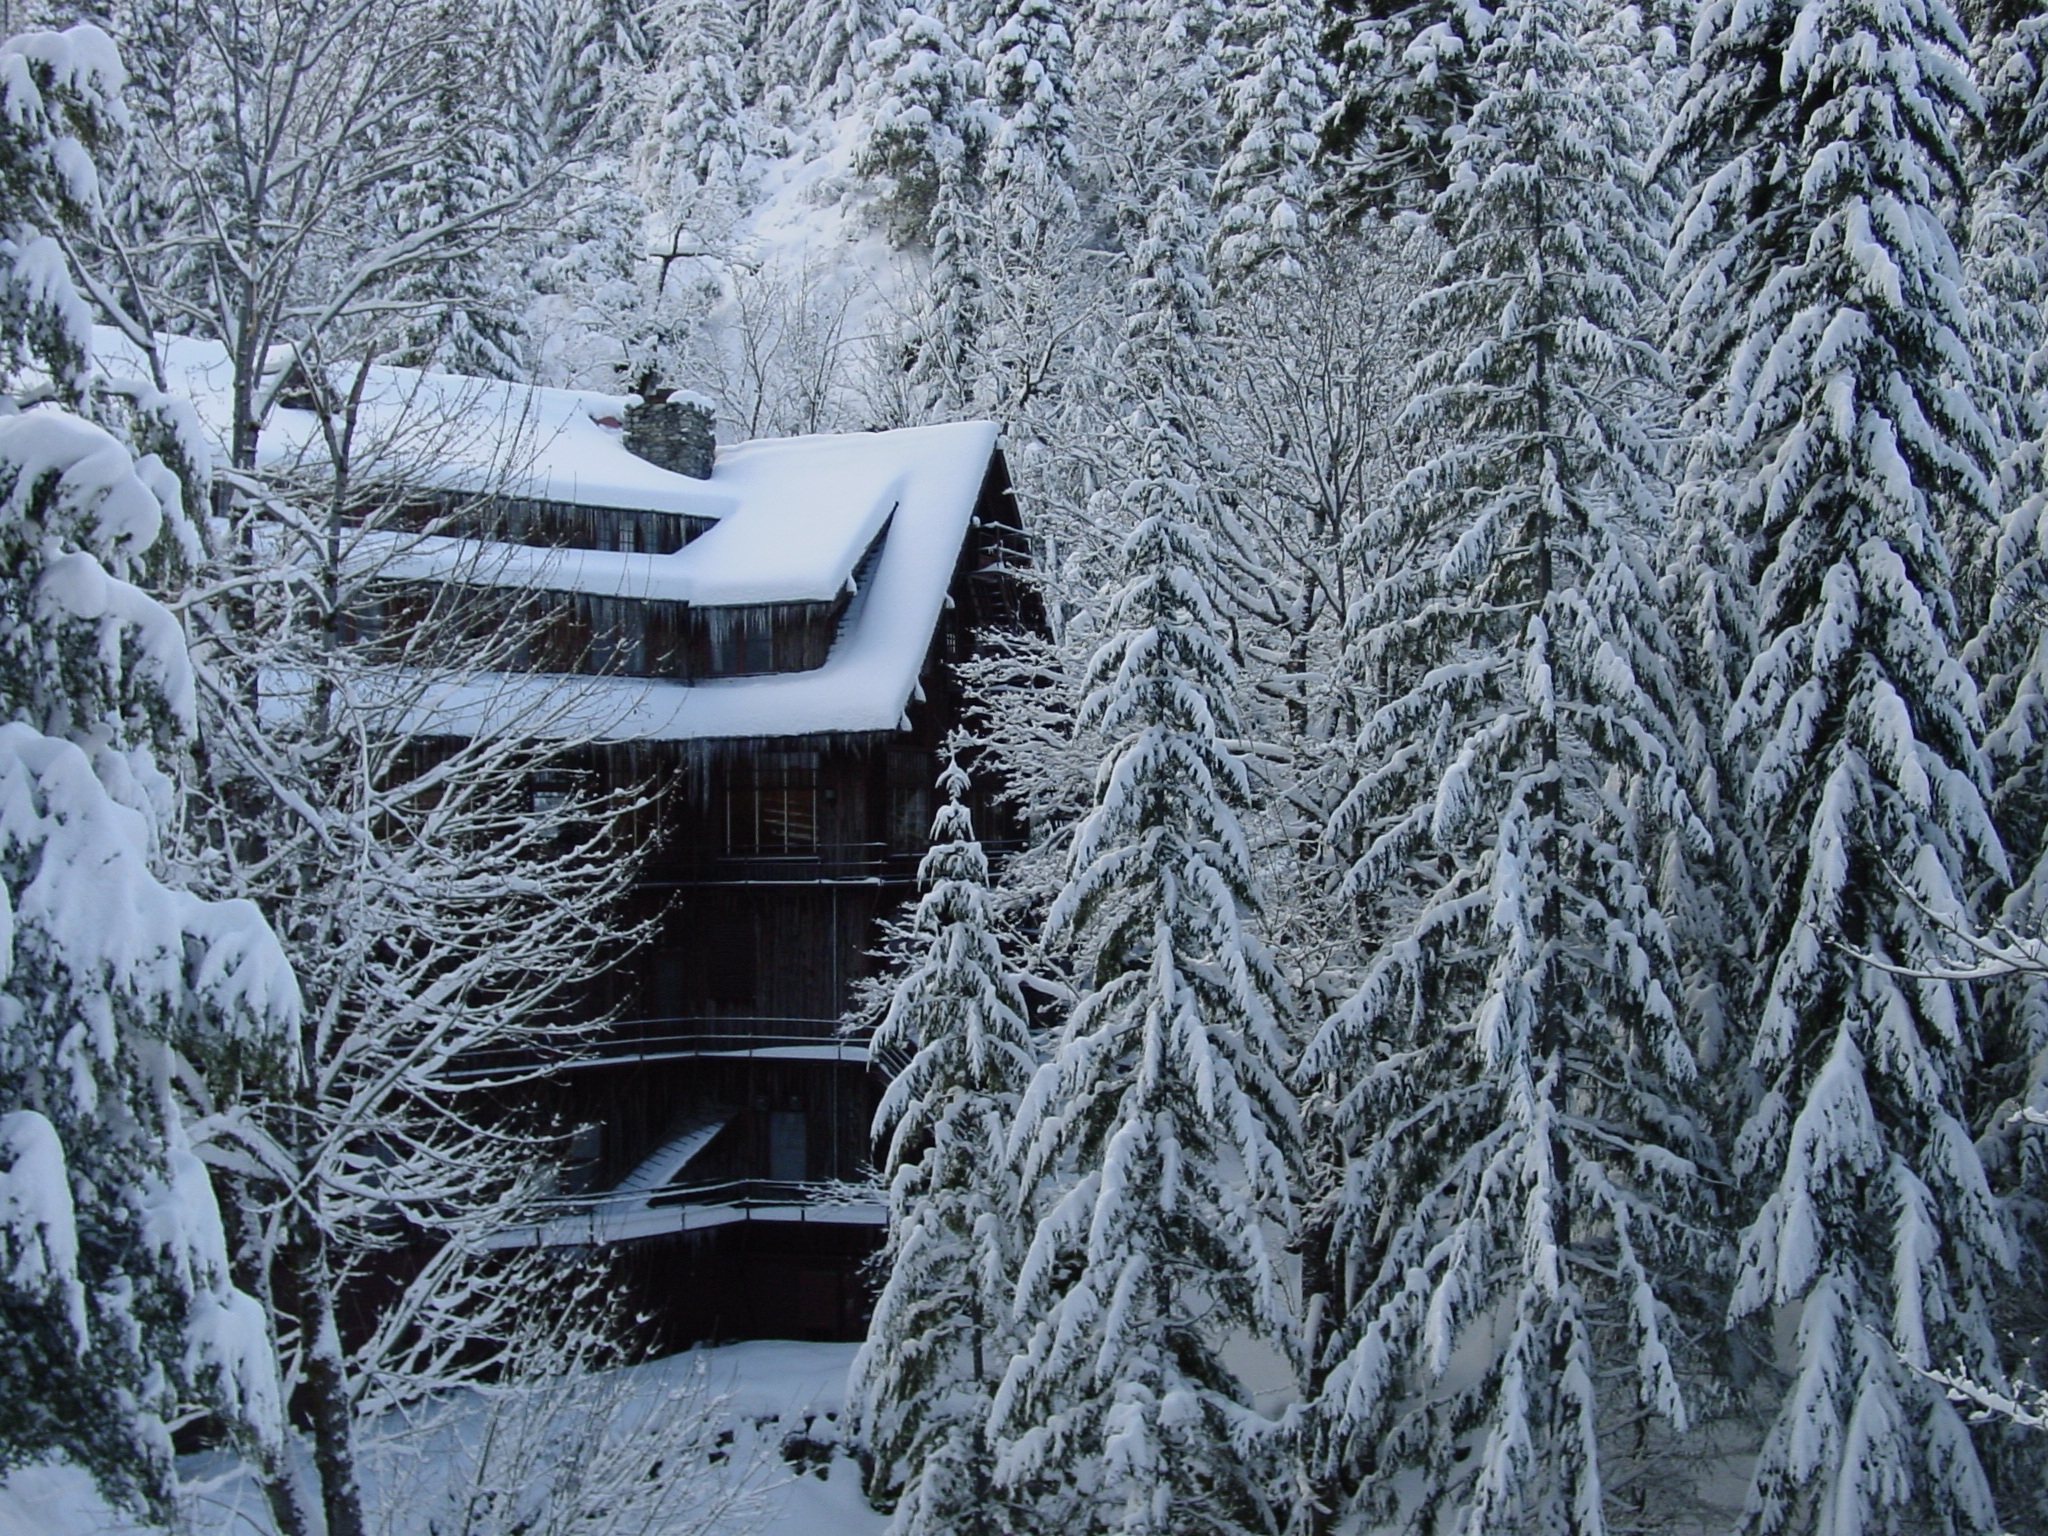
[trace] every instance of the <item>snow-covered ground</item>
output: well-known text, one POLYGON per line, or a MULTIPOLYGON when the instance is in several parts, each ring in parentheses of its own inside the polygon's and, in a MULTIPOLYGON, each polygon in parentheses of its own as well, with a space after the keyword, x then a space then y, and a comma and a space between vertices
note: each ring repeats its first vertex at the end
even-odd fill
MULTIPOLYGON (((514 1529, 563 1536, 864 1536, 886 1523, 864 1502, 856 1466, 839 1445, 839 1416, 854 1345, 753 1341, 676 1356, 522 1399, 516 1405, 468 1394, 429 1413, 390 1420, 364 1448, 370 1530, 378 1536, 501 1536, 514 1529)), ((0 1536, 147 1536, 147 1529, 109 1509, 85 1475, 74 1467, 19 1468, 0 1485, 0 1536)), ((262 1495, 241 1468, 218 1458, 189 1458, 183 1469, 190 1481, 185 1513, 192 1536, 275 1536, 262 1495)))

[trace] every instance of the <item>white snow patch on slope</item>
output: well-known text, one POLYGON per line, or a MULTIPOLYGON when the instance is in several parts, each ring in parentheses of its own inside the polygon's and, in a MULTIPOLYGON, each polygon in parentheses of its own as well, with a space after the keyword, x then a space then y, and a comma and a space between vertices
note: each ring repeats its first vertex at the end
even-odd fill
MULTIPOLYGON (((716 1463, 671 1469, 670 1475, 694 1481, 679 1488, 671 1519, 652 1524, 643 1536, 869 1536, 887 1525, 862 1497, 858 1468, 837 1442, 846 1378, 856 1345, 769 1340, 707 1348, 616 1372, 593 1400, 626 1420, 674 1409, 704 1413, 710 1422, 700 1444, 713 1445, 722 1429, 733 1436, 716 1463), (707 1525, 699 1523, 706 1506, 730 1505, 707 1525)), ((388 1536, 421 1536, 420 1527, 445 1507, 463 1473, 465 1407, 480 1400, 467 1395, 449 1400, 450 1416, 425 1443, 395 1444, 396 1456, 379 1454, 380 1435, 369 1432, 365 1492, 371 1528, 388 1536)), ((0 1536, 157 1536, 156 1529, 110 1507, 81 1468, 62 1464, 17 1467, 0 1482, 0 1536)), ((216 1454, 186 1459, 181 1469, 191 1480, 182 1506, 190 1536, 275 1536, 264 1499, 245 1469, 216 1454)), ((381 1443, 401 1442, 412 1432, 395 1418, 381 1443)))

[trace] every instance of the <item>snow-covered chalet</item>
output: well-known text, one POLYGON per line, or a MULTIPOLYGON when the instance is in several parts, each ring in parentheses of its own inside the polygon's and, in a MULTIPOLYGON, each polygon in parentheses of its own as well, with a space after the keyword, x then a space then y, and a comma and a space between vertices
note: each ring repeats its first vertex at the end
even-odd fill
MULTIPOLYGON (((475 504, 492 559, 478 564, 478 537, 401 539, 379 567, 389 598, 380 624, 403 623, 406 586, 488 579, 547 617, 528 671, 484 689, 454 683, 436 706, 436 734, 489 729, 529 691, 553 728, 585 736, 577 771, 656 786, 636 915, 654 917, 658 938, 622 963, 592 1006, 617 1021, 539 1090, 576 1137, 576 1166, 556 1210, 506 1243, 608 1247, 671 1343, 713 1336, 857 1337, 865 1319, 868 1287, 860 1266, 879 1240, 880 1206, 834 1186, 865 1174, 883 1065, 841 1027, 887 914, 911 896, 933 817, 941 744, 962 710, 954 668, 989 630, 1041 623, 1020 571, 1024 542, 995 426, 979 422, 715 446, 707 403, 538 388, 379 369, 368 395, 432 424, 432 447, 405 470, 427 504, 475 504)), ((225 355, 217 346, 165 343, 172 388, 206 405, 225 389, 225 355)), ((288 454, 314 427, 286 391, 265 428, 266 452, 288 454)), ((997 809, 983 804, 976 819, 991 843, 1005 836, 997 809)))

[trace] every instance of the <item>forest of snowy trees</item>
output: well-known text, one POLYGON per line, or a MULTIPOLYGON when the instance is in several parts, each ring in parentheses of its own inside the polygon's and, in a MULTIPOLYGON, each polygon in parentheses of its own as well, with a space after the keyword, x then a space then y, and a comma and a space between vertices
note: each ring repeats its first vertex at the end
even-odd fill
MULTIPOLYGON (((985 417, 1000 422, 1051 623, 972 663, 976 729, 957 741, 918 904, 893 933, 876 1043, 903 1062, 875 1130, 888 1233, 848 1403, 872 1498, 896 1532, 1961 1535, 2048 1530, 2048 658, 2048 16, 2035 0, 930 0, 8 0, 0 4, 0 588, 0 1472, 61 1457, 142 1518, 174 1518, 175 1448, 229 1445, 257 1472, 279 1533, 360 1536, 359 1427, 462 1381, 559 1379, 616 1358, 601 1282, 496 1259, 476 1239, 530 1199, 555 1148, 544 1128, 479 1130, 452 1062, 554 1012, 611 951, 602 913, 633 875, 589 803, 538 826, 503 809, 555 747, 498 739, 418 776, 341 632, 362 566, 337 551, 339 512, 403 495, 356 470, 357 381, 378 361, 556 385, 703 390, 729 438, 985 417), (92 326, 221 342, 232 362, 233 441, 214 454, 164 380, 94 362, 92 326), (336 1301, 400 1228, 436 1255, 362 1344, 342 1347, 336 1301), (279 478, 257 454, 269 404, 324 379, 328 462, 279 478), (1013 799, 1032 840, 992 866, 967 813, 969 774, 1013 799), (283 715, 248 708, 258 672, 306 679, 283 715)), ((688 1427, 655 1428, 635 1467, 684 1463, 688 1427)), ((419 634, 428 665, 490 668, 419 634)))

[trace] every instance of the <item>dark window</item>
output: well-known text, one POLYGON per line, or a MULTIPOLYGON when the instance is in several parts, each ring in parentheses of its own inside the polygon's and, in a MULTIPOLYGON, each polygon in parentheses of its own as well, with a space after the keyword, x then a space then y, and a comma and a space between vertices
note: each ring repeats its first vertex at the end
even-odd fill
POLYGON ((573 777, 568 773, 556 771, 544 771, 534 775, 529 786, 530 808, 535 815, 547 815, 563 810, 575 798, 577 786, 573 777))
POLYGON ((752 763, 748 781, 728 798, 728 845, 733 853, 770 855, 812 852, 818 847, 819 757, 816 752, 763 752, 752 763))
POLYGON ((793 1098, 785 1101, 786 1107, 768 1113, 768 1176, 771 1180, 794 1182, 804 1180, 808 1174, 807 1118, 801 1104, 793 1098))
POLYGON ((929 755, 915 750, 891 749, 887 757, 889 845, 894 852, 921 853, 929 844, 934 813, 933 784, 937 771, 929 755))
POLYGON ((765 673, 773 670, 773 624, 769 617, 755 610, 741 608, 727 611, 712 610, 707 614, 710 676, 732 676, 765 673))

